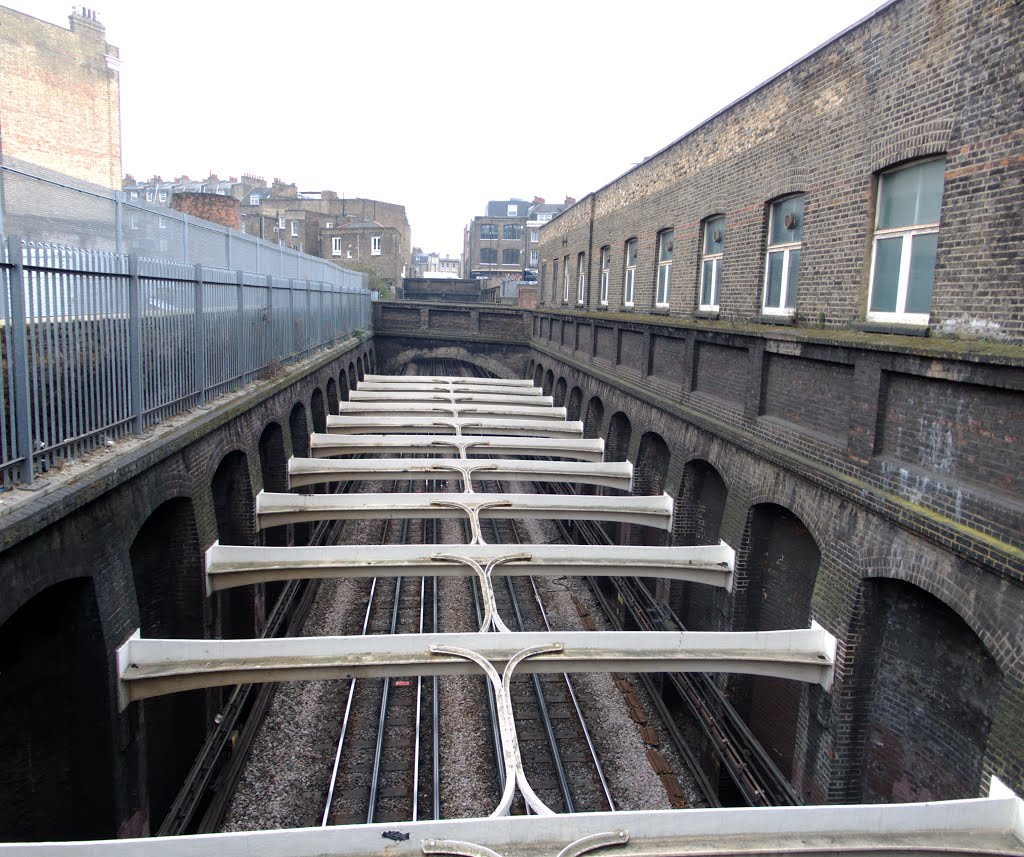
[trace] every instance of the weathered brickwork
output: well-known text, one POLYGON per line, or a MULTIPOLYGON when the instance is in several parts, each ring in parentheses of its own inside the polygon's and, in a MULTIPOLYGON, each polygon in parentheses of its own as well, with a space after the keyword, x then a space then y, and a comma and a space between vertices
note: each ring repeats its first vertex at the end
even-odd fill
POLYGON ((1024 142, 1019 84, 1020 48, 1024 35, 1019 5, 1009 0, 898 0, 739 100, 634 169, 570 207, 541 229, 542 306, 576 308, 577 257, 585 252, 587 289, 582 305, 587 311, 710 317, 722 325, 734 320, 843 327, 866 323, 878 176, 887 169, 929 157, 946 158, 933 295, 925 332, 1024 341, 1020 212, 1024 204, 1024 142), (801 254, 794 314, 762 318, 769 208, 773 201, 790 194, 803 194, 801 254), (726 217, 718 309, 700 313, 703 223, 718 214, 726 217), (669 309, 655 307, 658 233, 675 229, 669 309), (635 307, 624 306, 625 245, 636 238, 635 307), (611 262, 608 307, 599 304, 600 248, 609 247, 611 262), (565 301, 563 275, 567 261, 570 268, 570 297, 565 301))
POLYGON ((176 211, 234 229, 240 229, 240 202, 231 196, 208 193, 177 192, 172 195, 169 206, 176 211))
POLYGON ((44 660, 62 650, 84 649, 81 657, 67 668, 73 673, 97 655, 89 646, 98 646, 102 669, 89 671, 92 697, 80 696, 83 711, 102 710, 102 720, 86 722, 59 704, 41 732, 18 731, 17 712, 36 699, 39 711, 49 710, 46 688, 62 687, 63 666, 44 670, 59 683, 42 682, 19 666, 16 681, 1 684, 0 727, 11 764, 3 768, 0 804, 18 809, 11 796, 25 788, 40 809, 17 829, 26 839, 58 834, 51 822, 74 796, 91 818, 62 836, 146 835, 166 810, 220 701, 218 694, 182 694, 178 703, 146 705, 146 729, 141 727, 139 705, 130 706, 112 725, 107 718, 116 708, 114 651, 140 624, 147 631, 171 630, 170 636, 254 635, 268 606, 261 592, 201 596, 201 552, 215 541, 254 543, 253 495, 264 487, 264 472, 281 487, 284 448, 306 450, 307 437, 293 437, 290 416, 297 408, 304 431, 327 383, 377 363, 373 341, 348 344, 219 405, 106 458, 71 481, 43 484, 41 491, 10 498, 0 524, 0 643, 22 649, 29 627, 39 636, 32 645, 44 660), (41 790, 25 781, 26 757, 19 749, 23 740, 36 741, 35 764, 81 759, 72 769, 37 770, 36 779, 56 784, 41 790), (104 756, 104 765, 113 759, 113 774, 97 777, 89 746, 107 747, 113 733, 124 739, 104 756), (78 616, 59 635, 55 631, 66 616, 78 616), (56 745, 75 734, 82 736, 64 749, 56 745), (34 686, 33 694, 18 697, 19 689, 34 686), (96 783, 112 783, 107 794, 96 783), (263 461, 273 448, 274 461, 263 461))
POLYGON ((105 28, 93 17, 76 12, 71 15, 69 30, 0 6, 0 152, 5 157, 16 158, 109 189, 120 190, 122 177, 121 162, 118 49, 105 43, 105 28))

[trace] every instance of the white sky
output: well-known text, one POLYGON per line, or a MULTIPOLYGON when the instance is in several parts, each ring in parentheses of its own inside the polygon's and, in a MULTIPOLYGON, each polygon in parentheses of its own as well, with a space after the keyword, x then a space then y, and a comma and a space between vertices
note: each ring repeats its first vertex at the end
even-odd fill
MULTIPOLYGON (((120 48, 123 169, 137 178, 251 174, 297 182, 300 190, 332 189, 349 197, 375 198, 406 205, 414 245, 453 256, 461 252, 463 226, 492 199, 543 197, 554 203, 595 190, 878 7, 883 0, 720 0, 711 3, 692 0, 541 0, 509 3, 490 0, 390 0, 386 2, 185 0, 92 0, 110 43, 120 48)), ((0 0, 1 4, 66 27, 72 3, 67 0, 0 0)))

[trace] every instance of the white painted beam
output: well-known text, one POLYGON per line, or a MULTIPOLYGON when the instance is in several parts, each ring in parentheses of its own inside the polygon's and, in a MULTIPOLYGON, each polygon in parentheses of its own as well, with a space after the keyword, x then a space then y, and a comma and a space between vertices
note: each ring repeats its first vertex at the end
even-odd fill
POLYGON ((316 458, 341 455, 378 454, 407 454, 428 453, 459 458, 461 447, 465 447, 469 455, 558 457, 597 462, 603 461, 605 441, 601 438, 539 438, 495 435, 491 436, 471 435, 455 436, 402 434, 394 435, 354 435, 314 433, 310 437, 311 453, 316 458))
POLYGON ((538 389, 531 380, 518 379, 480 378, 453 376, 401 375, 385 375, 371 374, 365 376, 364 381, 359 382, 359 388, 372 384, 383 384, 389 386, 414 386, 418 384, 451 384, 465 386, 488 386, 521 387, 538 389))
POLYGON ((836 640, 820 626, 812 629, 760 632, 619 632, 611 635, 588 632, 533 632, 377 635, 223 640, 168 640, 131 638, 118 649, 121 707, 133 701, 186 690, 247 683, 363 677, 479 674, 480 668, 464 658, 432 652, 432 647, 452 647, 475 651, 501 671, 517 653, 534 646, 558 644, 561 650, 537 655, 522 662, 516 671, 533 673, 618 672, 724 672, 777 677, 830 687, 836 640))
POLYGON ((503 402, 528 406, 553 406, 553 396, 543 396, 538 388, 461 388, 453 387, 446 391, 443 387, 432 388, 424 386, 424 389, 396 388, 385 390, 364 389, 352 390, 349 394, 349 401, 449 401, 453 399, 466 402, 503 402))
POLYGON ((706 584, 731 590, 735 551, 724 542, 716 546, 680 547, 616 546, 599 547, 557 544, 431 545, 351 545, 316 547, 263 547, 212 545, 206 552, 206 593, 243 585, 295 579, 358 578, 408 576, 475 576, 472 567, 450 559, 451 555, 466 557, 484 566, 496 558, 516 554, 519 558, 494 566, 494 576, 538 576, 653 577, 706 584))
POLYGON ((498 418, 476 417, 457 418, 443 417, 408 417, 400 418, 351 416, 347 417, 329 415, 326 421, 328 433, 339 434, 360 434, 375 433, 392 434, 406 432, 417 434, 463 434, 468 433, 473 434, 554 437, 581 436, 584 428, 581 422, 518 419, 510 417, 498 418))
POLYGON ((498 480, 541 482, 565 482, 607 487, 627 492, 631 490, 633 469, 631 462, 576 462, 509 459, 445 459, 429 458, 351 459, 293 458, 288 461, 289 488, 333 482, 395 479, 454 480, 456 485, 461 485, 464 473, 468 472, 473 481, 498 480))
POLYGON ((564 407, 541 406, 500 403, 453 403, 449 401, 409 402, 396 399, 391 401, 356 401, 340 402, 338 418, 346 418, 352 416, 375 416, 379 415, 421 417, 425 416, 478 417, 526 418, 532 420, 566 420, 567 413, 564 407))
POLYGON ((667 494, 656 496, 622 496, 456 493, 432 492, 407 494, 399 493, 318 494, 304 495, 261 492, 256 497, 257 525, 259 529, 288 524, 325 520, 406 519, 468 519, 464 508, 475 510, 480 519, 493 518, 577 519, 631 523, 665 529, 671 528, 672 498, 667 494))

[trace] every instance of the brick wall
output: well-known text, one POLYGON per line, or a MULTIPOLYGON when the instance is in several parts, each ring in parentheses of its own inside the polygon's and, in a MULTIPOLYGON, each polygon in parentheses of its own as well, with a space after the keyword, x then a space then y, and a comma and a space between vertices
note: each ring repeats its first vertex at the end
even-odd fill
POLYGON ((238 200, 229 196, 210 193, 187 193, 179 192, 173 194, 170 201, 170 207, 174 210, 224 226, 234 229, 240 229, 240 204, 238 200))
POLYGON ((20 159, 113 190, 120 190, 122 178, 120 134, 119 75, 116 65, 119 50, 105 43, 104 28, 95 19, 72 14, 70 31, 0 6, 0 136, 0 155, 20 159))
POLYGON ((725 215, 725 238, 718 321, 779 321, 760 316, 765 269, 767 219, 770 202, 786 194, 804 194, 802 249, 795 316, 780 321, 803 325, 845 326, 865 324, 877 177, 884 169, 926 156, 945 156, 944 188, 929 328, 932 334, 959 334, 1024 341, 1024 295, 1019 286, 1024 271, 1019 213, 1024 202, 1024 140, 1020 137, 1019 47, 1024 37, 1019 5, 1005 0, 898 0, 761 86, 653 157, 563 212, 541 230, 541 259, 547 270, 541 305, 564 306, 562 273, 569 259, 571 287, 569 307, 575 307, 576 254, 586 252, 588 292, 585 307, 596 312, 669 313, 674 316, 698 316, 702 223, 714 215, 725 215), (655 308, 657 234, 667 228, 675 229, 669 310, 655 308), (623 307, 624 244, 634 237, 638 243, 635 308, 623 307), (598 306, 596 259, 604 245, 612 252, 608 309, 598 306), (554 262, 559 264, 558 282, 553 282, 554 262))

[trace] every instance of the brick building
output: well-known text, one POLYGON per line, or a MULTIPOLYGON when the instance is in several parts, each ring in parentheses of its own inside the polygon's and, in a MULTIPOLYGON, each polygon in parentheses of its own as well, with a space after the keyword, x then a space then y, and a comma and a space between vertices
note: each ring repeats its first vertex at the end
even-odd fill
POLYGON ((118 49, 105 42, 105 29, 93 11, 83 8, 72 13, 68 30, 0 6, 0 157, 14 158, 109 189, 121 188, 121 160, 118 49))
POLYGON ((541 306, 699 318, 720 326, 744 323, 839 327, 895 333, 965 334, 1019 341, 1024 339, 1024 292, 1021 288, 1021 212, 1024 201, 1024 142, 1021 137, 1020 48, 1023 36, 1019 7, 999 0, 900 0, 889 4, 729 106, 630 171, 581 200, 541 230, 541 306))
POLYGON ((384 289, 392 292, 400 286, 407 267, 409 256, 404 236, 398 229, 370 220, 354 220, 321 229, 322 256, 348 268, 364 271, 372 276, 368 286, 372 289, 384 289))
POLYGON ((171 208, 182 213, 234 229, 239 229, 240 225, 239 212, 240 202, 235 198, 217 194, 180 192, 174 194, 171 198, 171 208))
POLYGON ((539 231, 541 226, 574 201, 569 197, 564 204, 547 204, 543 198, 535 197, 532 202, 514 199, 487 202, 484 216, 473 218, 464 232, 463 267, 469 277, 488 277, 495 280, 532 280, 536 278, 539 259, 539 231))

